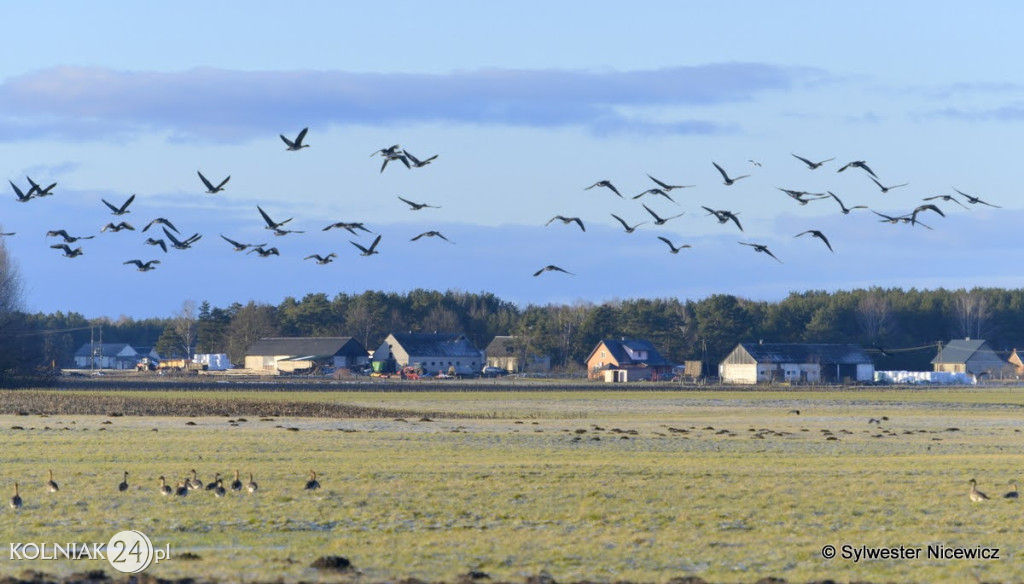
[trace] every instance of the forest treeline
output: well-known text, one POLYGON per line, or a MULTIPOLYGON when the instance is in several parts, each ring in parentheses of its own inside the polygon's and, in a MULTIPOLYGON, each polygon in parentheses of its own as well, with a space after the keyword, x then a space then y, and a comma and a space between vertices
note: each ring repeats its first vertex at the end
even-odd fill
POLYGON ((697 301, 662 298, 519 306, 486 292, 414 290, 406 293, 370 291, 355 295, 311 293, 300 299, 289 297, 276 306, 252 302, 221 307, 186 300, 181 309, 165 318, 134 319, 129 317, 87 319, 76 313, 31 314, 16 311, 8 316, 2 328, 4 371, 43 372, 73 365, 73 353, 89 341, 130 344, 134 347, 155 347, 162 356, 179 356, 194 353, 227 353, 233 363, 241 364, 247 348, 259 338, 271 336, 351 336, 373 351, 390 332, 463 332, 482 350, 497 335, 515 335, 529 351, 550 356, 556 369, 579 370, 590 352, 602 338, 631 337, 649 339, 670 361, 703 360, 715 371, 719 361, 740 342, 862 343, 880 369, 928 369, 939 342, 968 337, 987 340, 998 352, 1024 346, 1024 289, 974 288, 969 290, 872 288, 835 292, 817 291, 795 292, 779 302, 755 301, 721 293, 697 301))

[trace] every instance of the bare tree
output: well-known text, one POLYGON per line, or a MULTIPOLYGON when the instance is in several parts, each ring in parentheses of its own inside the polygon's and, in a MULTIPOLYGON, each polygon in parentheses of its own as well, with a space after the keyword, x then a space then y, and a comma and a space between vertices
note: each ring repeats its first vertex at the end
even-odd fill
POLYGON ((22 306, 23 298, 23 291, 22 282, 18 271, 3 241, 0 239, 0 381, 2 381, 7 370, 18 366, 20 352, 16 349, 16 341, 21 325, 17 315, 22 306))
POLYGON ((180 342, 181 348, 186 358, 192 358, 196 344, 198 329, 198 315, 196 302, 193 300, 186 300, 183 304, 181 310, 177 313, 173 315, 171 325, 180 342))
POLYGON ((257 304, 251 300, 249 303, 238 310, 230 322, 228 333, 228 355, 232 363, 243 363, 245 354, 250 346, 261 338, 277 335, 278 330, 273 317, 273 308, 268 305, 257 304))
POLYGON ((988 300, 978 288, 969 291, 962 289, 957 292, 953 300, 953 310, 960 337, 982 339, 987 331, 988 323, 991 316, 991 310, 988 300))
POLYGON ((873 341, 877 341, 887 332, 891 325, 891 307, 887 298, 876 289, 872 289, 859 301, 857 317, 858 322, 865 337, 873 341))

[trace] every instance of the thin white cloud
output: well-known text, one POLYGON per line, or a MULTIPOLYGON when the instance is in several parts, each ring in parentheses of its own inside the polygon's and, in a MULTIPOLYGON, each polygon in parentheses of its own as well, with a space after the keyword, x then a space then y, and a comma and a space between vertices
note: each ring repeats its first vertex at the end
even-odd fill
POLYGON ((99 68, 57 67, 7 79, 0 87, 0 140, 10 141, 46 137, 83 140, 115 138, 148 131, 164 132, 174 139, 232 141, 306 125, 371 125, 409 123, 497 124, 533 127, 579 126, 598 133, 626 131, 706 134, 736 131, 733 125, 705 119, 657 122, 624 115, 620 108, 699 107, 753 100, 763 92, 784 92, 822 82, 828 76, 820 70, 753 63, 726 63, 625 72, 489 69, 437 74, 387 73, 351 73, 335 71, 240 71, 206 68, 171 73, 118 71, 99 68))

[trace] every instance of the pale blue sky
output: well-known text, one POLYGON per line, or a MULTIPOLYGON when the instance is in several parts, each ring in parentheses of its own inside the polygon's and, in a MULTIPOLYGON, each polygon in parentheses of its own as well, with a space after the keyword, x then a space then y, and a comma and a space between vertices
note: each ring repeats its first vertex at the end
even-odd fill
POLYGON ((1024 125, 1024 81, 1020 80, 1018 27, 1024 7, 1016 3, 870 2, 856 6, 811 2, 638 2, 394 2, 379 4, 326 2, 24 3, 4 7, 12 57, 0 61, 0 163, 6 178, 27 189, 26 177, 59 184, 53 197, 18 203, 11 189, 0 201, 0 224, 24 279, 27 310, 74 310, 89 316, 167 316, 189 299, 221 306, 251 300, 276 304, 289 295, 425 288, 489 291, 520 304, 669 296, 697 299, 718 291, 769 301, 796 290, 870 286, 934 287, 1009 286, 1024 284, 1013 264, 1024 207, 1013 181, 1024 125), (934 229, 881 223, 867 210, 843 216, 831 199, 800 206, 774 187, 838 194, 844 201, 891 214, 909 213, 927 197, 965 191, 1003 208, 936 201, 948 216, 920 215, 934 229), (98 233, 112 217, 100 199, 118 203, 137 193, 127 220, 139 229, 156 216, 170 218, 183 233, 204 235, 192 250, 164 253, 141 242, 151 233, 98 233), (342 220, 364 222, 382 237, 379 256, 361 257, 348 240, 370 241, 321 228, 342 220), (371 152, 397 142, 420 158, 440 154, 429 167, 409 170, 394 162, 383 174, 371 152), (64 259, 44 232, 60 228, 96 239, 81 242, 83 257, 64 259), (233 252, 219 235, 278 247, 282 256, 265 259, 233 252), (644 225, 628 236, 610 214, 635 222, 650 219, 641 202, 663 215, 687 213, 663 226, 644 225), (647 173, 666 182, 698 186, 671 192, 679 206, 659 197, 628 198, 654 186, 647 173), (836 173, 842 163, 865 159, 884 185, 911 183, 883 195, 860 169, 836 173), (278 218, 307 233, 276 237, 264 229, 256 205, 278 218), (707 217, 700 206, 739 211, 744 233, 707 217), (287 153, 277 134, 293 135, 309 125, 308 149, 287 153), (204 194, 196 170, 215 180, 232 176, 223 194, 204 194), (581 216, 588 231, 556 222, 543 227, 554 214, 581 216), (158 269, 140 274, 122 261, 161 259, 158 269), (810 228, 825 232, 837 253, 810 238, 793 236, 810 228), (711 161, 747 178, 725 187, 711 161), (739 241, 767 244, 783 263, 738 245, 739 241), (812 172, 790 155, 833 160, 812 172), (694 247, 671 256, 657 235, 694 247), (410 212, 397 196, 443 207, 410 212), (320 267, 303 256, 338 253, 336 262, 320 267), (531 274, 551 262, 576 274, 531 274), (627 198, 587 185, 610 179, 627 198), (455 242, 409 238, 436 229, 455 242))

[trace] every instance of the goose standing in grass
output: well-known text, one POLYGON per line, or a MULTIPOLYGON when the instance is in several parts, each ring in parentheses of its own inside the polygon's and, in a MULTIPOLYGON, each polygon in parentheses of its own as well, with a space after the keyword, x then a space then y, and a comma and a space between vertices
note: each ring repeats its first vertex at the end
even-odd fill
POLYGON ((215 478, 212 482, 207 484, 205 488, 206 490, 211 491, 215 490, 221 482, 221 476, 219 472, 215 473, 215 478))
POLYGON ((166 496, 171 495, 173 491, 172 487, 166 484, 166 480, 164 476, 159 476, 160 485, 159 490, 161 494, 166 496))
POLYGON ((118 488, 118 492, 124 492, 128 490, 129 486, 127 481, 128 475, 128 471, 124 471, 123 475, 123 479, 121 483, 119 483, 118 488))
POLYGON ((216 482, 215 487, 213 490, 215 497, 224 497, 226 494, 226 490, 223 484, 223 479, 218 478, 216 482))
POLYGON ((11 508, 16 509, 21 508, 23 504, 22 498, 20 496, 18 492, 18 484, 16 481, 14 484, 14 494, 10 500, 10 504, 11 508))
POLYGON ((977 482, 973 477, 970 481, 971 488, 969 492, 969 496, 972 502, 979 502, 989 500, 989 497, 984 493, 978 490, 976 486, 977 482))
POLYGON ((188 479, 178 482, 175 491, 175 496, 187 496, 190 488, 188 479))
POLYGON ((48 470, 48 480, 46 485, 49 492, 54 493, 59 491, 59 488, 57 484, 53 479, 53 474, 52 470, 48 470))
POLYGON ((230 485, 231 490, 236 491, 241 491, 243 485, 239 478, 239 471, 235 469, 234 474, 234 478, 230 485))
POLYGON ((1018 499, 1019 497, 1018 489, 1016 481, 1010 481, 1011 490, 1003 495, 1004 498, 1009 499, 1018 499))
POLYGON ((197 472, 194 468, 190 470, 191 477, 185 480, 185 486, 190 490, 197 490, 203 488, 203 483, 197 477, 197 472))
POLYGON ((320 488, 321 486, 317 480, 317 476, 316 471, 310 470, 309 479, 304 486, 305 490, 315 490, 320 488))
POLYGON ((249 480, 246 485, 246 489, 249 494, 255 494, 258 489, 258 484, 253 480, 253 475, 250 471, 249 476, 249 480))

